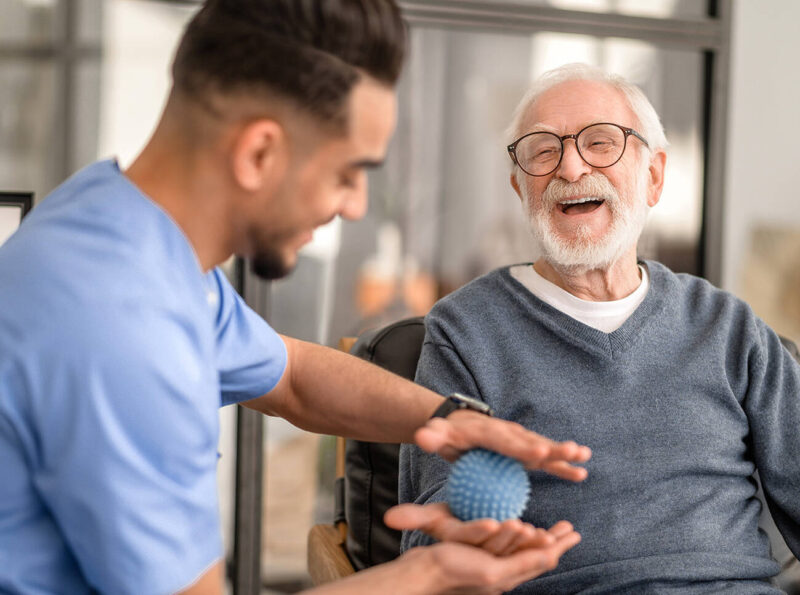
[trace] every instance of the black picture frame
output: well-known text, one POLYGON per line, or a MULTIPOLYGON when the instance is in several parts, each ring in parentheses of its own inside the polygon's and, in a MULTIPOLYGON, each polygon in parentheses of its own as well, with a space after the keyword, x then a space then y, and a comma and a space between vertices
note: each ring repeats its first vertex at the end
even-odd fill
MULTIPOLYGON (((21 222, 33 206, 33 192, 14 192, 0 191, 0 211, 7 207, 17 208, 21 209, 20 222, 21 222)), ((5 234, 0 229, 0 245, 4 244, 5 234)))
POLYGON ((0 191, 0 206, 19 206, 22 210, 22 219, 29 212, 33 204, 33 192, 14 192, 0 191))

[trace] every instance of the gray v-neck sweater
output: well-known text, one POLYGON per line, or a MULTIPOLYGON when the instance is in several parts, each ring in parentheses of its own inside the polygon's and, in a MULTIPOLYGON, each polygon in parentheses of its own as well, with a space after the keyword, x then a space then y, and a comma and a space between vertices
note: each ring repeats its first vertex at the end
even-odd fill
MULTIPOLYGON (((780 570, 769 552, 768 539, 757 527, 760 508, 753 473, 758 470, 775 519, 794 555, 800 555, 800 368, 769 328, 742 301, 699 278, 675 274, 659 263, 647 262, 652 284, 642 304, 621 327, 609 335, 583 324, 537 299, 503 268, 477 279, 440 301, 426 318, 426 334, 416 381, 444 395, 456 391, 477 396, 490 404, 498 415, 556 440, 574 440, 593 449, 586 482, 574 483, 532 471, 532 497, 522 519, 547 528, 562 518, 572 522, 584 540, 564 556, 557 569, 516 589, 520 593, 704 592, 731 587, 733 593, 776 593, 765 580, 780 570)), ((399 501, 426 502, 441 501, 449 464, 410 445, 401 449, 399 501)), ((416 532, 403 534, 403 549, 429 542, 416 532)))

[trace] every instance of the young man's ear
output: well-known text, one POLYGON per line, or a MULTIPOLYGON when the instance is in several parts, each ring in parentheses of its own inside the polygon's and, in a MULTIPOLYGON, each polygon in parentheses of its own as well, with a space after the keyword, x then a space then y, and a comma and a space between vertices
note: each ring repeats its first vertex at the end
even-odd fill
POLYGON ((235 139, 231 157, 233 174, 236 181, 243 190, 250 192, 258 191, 263 188, 265 184, 274 183, 286 166, 288 155, 288 146, 285 129, 275 120, 267 119, 260 119, 248 123, 240 130, 235 139))

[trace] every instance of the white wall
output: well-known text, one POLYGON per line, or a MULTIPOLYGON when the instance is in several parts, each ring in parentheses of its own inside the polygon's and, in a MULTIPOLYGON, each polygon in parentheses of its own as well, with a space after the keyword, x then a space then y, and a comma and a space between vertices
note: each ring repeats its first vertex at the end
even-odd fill
POLYGON ((173 54, 184 25, 194 11, 194 7, 174 6, 139 0, 107 0, 104 7, 103 38, 103 57, 101 77, 101 97, 98 154, 102 157, 115 156, 123 168, 129 165, 150 137, 163 107, 170 85, 169 69, 173 54))
POLYGON ((797 34, 800 17, 800 3, 796 0, 733 0, 732 55, 725 211, 723 249, 723 287, 736 293, 742 293, 741 272, 748 252, 751 231, 756 225, 765 223, 800 228, 800 191, 797 182, 800 165, 800 76, 796 64, 800 56, 800 39, 797 34))

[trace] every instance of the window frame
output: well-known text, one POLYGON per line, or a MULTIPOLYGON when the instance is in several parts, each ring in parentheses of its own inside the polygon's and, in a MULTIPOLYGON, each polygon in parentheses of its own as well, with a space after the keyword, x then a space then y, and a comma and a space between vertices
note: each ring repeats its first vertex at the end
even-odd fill
MULTIPOLYGON (((516 34, 550 32, 633 39, 663 47, 701 52, 703 61, 702 103, 703 107, 702 138, 703 160, 702 217, 699 251, 699 262, 702 275, 715 285, 720 285, 722 274, 722 249, 728 104, 730 81, 731 0, 707 0, 705 19, 661 18, 590 12, 504 2, 469 0, 398 0, 404 17, 411 27, 433 27, 491 33, 505 32, 516 34)), ((262 416, 240 407, 238 422, 234 558, 230 575, 235 595, 257 595, 261 588, 260 544, 260 518, 263 509, 262 478, 265 471, 262 450, 264 432, 262 416)), ((269 284, 257 278, 239 262, 240 289, 247 302, 269 322, 269 284)))

